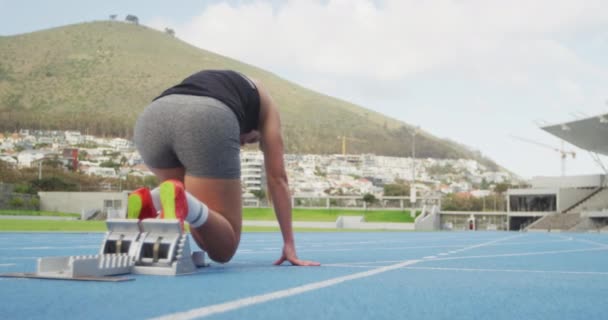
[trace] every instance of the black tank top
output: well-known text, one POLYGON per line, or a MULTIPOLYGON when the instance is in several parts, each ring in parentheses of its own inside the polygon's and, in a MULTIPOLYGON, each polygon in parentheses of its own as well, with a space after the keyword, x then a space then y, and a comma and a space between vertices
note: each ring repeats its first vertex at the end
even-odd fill
POLYGON ((246 133, 258 128, 260 104, 259 94, 257 88, 253 82, 245 76, 237 72, 228 70, 205 70, 196 73, 183 80, 181 83, 166 90, 158 97, 153 100, 155 100, 168 95, 177 94, 212 97, 222 102, 230 108, 235 114, 238 120, 241 133, 246 133))

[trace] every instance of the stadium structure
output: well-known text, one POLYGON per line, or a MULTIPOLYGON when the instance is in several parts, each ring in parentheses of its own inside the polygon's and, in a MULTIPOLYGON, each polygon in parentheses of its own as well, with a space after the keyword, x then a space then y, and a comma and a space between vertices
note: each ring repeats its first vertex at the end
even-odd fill
POLYGON ((608 156, 608 113, 586 118, 542 127, 541 129, 563 140, 588 152, 603 172, 596 175, 548 177, 534 177, 531 181, 531 187, 523 189, 509 189, 506 194, 507 212, 446 212, 435 209, 425 210, 416 220, 416 230, 504 230, 537 231, 589 231, 608 232, 608 171, 599 156, 608 156))

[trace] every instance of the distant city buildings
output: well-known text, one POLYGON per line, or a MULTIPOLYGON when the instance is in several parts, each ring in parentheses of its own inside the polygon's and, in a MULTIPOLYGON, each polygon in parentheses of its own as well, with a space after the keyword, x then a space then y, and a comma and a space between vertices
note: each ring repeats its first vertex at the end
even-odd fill
MULTIPOLYGON (((384 185, 400 183, 410 184, 415 179, 418 191, 422 189, 446 194, 453 193, 467 193, 474 197, 488 196, 492 185, 517 180, 510 173, 501 171, 497 172, 489 170, 475 160, 461 159, 419 159, 379 156, 371 154, 353 155, 330 155, 288 154, 284 157, 292 194, 299 197, 315 197, 371 194, 382 197, 384 185)), ((10 134, 0 134, 0 160, 18 168, 37 166, 39 162, 49 158, 63 162, 67 167, 76 165, 81 172, 92 175, 115 178, 127 175, 142 177, 153 175, 145 166, 131 141, 119 138, 101 138, 82 134, 77 131, 58 131, 22 130, 18 133, 10 134)), ((263 154, 258 151, 242 151, 241 156, 241 177, 244 196, 251 198, 264 196, 266 183, 263 154)))

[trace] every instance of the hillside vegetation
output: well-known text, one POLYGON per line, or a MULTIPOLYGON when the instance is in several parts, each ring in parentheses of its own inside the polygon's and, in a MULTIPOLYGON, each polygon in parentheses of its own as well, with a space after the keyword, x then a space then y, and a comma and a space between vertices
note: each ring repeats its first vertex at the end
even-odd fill
MULTIPOLYGON (((0 37, 0 131, 12 131, 21 128, 60 129, 75 129, 89 134, 130 137, 136 117, 150 101, 166 88, 177 83, 195 71, 203 69, 234 69, 264 82, 280 106, 287 149, 288 153, 307 153, 328 154, 341 152, 341 142, 337 137, 344 135, 358 139, 348 143, 347 153, 373 153, 378 155, 409 156, 411 148, 410 126, 370 110, 309 90, 256 67, 194 47, 170 35, 142 26, 119 22, 102 21, 73 25, 16 36, 0 37)), ((493 168, 495 163, 456 143, 438 138, 424 132, 416 137, 417 156, 441 158, 473 158, 493 168)))

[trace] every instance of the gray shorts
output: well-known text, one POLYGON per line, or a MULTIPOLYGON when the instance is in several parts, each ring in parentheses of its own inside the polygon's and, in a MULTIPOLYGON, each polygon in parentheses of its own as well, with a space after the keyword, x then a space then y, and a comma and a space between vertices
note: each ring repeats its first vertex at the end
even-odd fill
POLYGON ((152 102, 139 117, 135 125, 134 136, 135 144, 146 165, 152 168, 168 168, 185 167, 186 175, 199 177, 228 179, 240 179, 240 131, 237 119, 231 109, 221 102, 213 98, 187 95, 169 95, 152 102))

